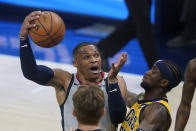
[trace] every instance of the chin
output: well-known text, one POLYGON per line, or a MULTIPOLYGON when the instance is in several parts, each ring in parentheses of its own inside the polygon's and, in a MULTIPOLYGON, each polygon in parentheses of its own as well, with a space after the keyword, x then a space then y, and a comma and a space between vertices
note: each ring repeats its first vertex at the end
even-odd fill
POLYGON ((149 88, 148 84, 143 81, 142 81, 140 85, 144 90, 149 90, 149 88))
POLYGON ((101 74, 97 73, 99 74, 92 74, 89 76, 93 79, 95 79, 99 78, 99 75, 101 74))

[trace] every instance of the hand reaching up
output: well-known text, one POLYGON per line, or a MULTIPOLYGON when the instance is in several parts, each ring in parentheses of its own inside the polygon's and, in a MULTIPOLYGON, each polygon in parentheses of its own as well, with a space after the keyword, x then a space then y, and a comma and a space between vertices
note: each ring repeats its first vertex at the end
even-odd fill
POLYGON ((109 72, 108 76, 108 80, 109 84, 111 82, 117 82, 117 75, 126 62, 127 60, 127 53, 126 52, 122 52, 120 58, 119 58, 117 63, 115 65, 112 61, 112 66, 109 72))

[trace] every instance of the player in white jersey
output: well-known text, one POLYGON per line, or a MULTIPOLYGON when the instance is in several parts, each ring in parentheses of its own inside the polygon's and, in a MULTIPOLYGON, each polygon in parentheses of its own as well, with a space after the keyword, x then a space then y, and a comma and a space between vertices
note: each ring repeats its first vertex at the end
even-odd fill
MULTIPOLYGON (((74 74, 72 74, 67 71, 60 69, 51 69, 48 67, 41 65, 37 65, 29 42, 28 37, 28 32, 30 28, 34 28, 35 26, 31 21, 39 18, 41 11, 34 11, 27 16, 24 21, 21 28, 20 33, 20 54, 21 66, 23 74, 26 78, 35 82, 42 85, 53 86, 56 92, 56 96, 58 103, 61 108, 62 120, 62 126, 64 131, 68 131, 70 127, 74 128, 77 127, 76 120, 72 115, 73 104, 71 99, 73 94, 80 85, 94 83, 98 84, 105 93, 106 101, 107 101, 109 95, 107 95, 106 90, 108 85, 107 83, 117 82, 119 86, 120 90, 119 91, 123 98, 125 98, 126 92, 126 85, 124 79, 121 77, 117 76, 118 72, 125 63, 127 59, 127 53, 122 53, 117 64, 113 65, 108 75, 101 71, 101 60, 100 53, 95 45, 91 43, 85 42, 78 45, 74 48, 73 53, 73 65, 77 68, 77 72, 74 74)), ((115 124, 116 119, 124 119, 116 117, 115 112, 114 108, 107 109, 110 105, 111 99, 105 106, 106 111, 106 115, 101 120, 101 128, 106 131, 109 131, 113 130, 112 122, 115 124), (108 113, 110 110, 110 116, 108 113)), ((127 108, 118 108, 124 112, 127 108)))

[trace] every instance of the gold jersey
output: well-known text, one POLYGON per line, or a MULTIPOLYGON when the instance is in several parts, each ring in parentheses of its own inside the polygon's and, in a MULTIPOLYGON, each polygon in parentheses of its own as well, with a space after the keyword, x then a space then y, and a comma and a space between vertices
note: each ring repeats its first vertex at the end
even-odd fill
POLYGON ((163 98, 162 99, 148 100, 139 100, 132 106, 128 112, 126 117, 120 128, 120 131, 136 131, 137 127, 138 128, 141 121, 141 113, 147 105, 154 103, 157 103, 163 105, 168 111, 169 116, 170 114, 170 108, 168 102, 168 100, 163 98))

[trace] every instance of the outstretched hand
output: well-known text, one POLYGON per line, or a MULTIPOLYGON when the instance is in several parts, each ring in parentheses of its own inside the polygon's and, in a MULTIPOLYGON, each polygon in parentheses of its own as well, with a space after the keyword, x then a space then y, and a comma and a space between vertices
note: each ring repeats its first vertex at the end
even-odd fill
POLYGON ((33 20, 38 19, 41 14, 41 11, 36 11, 32 12, 27 16, 25 18, 22 25, 20 32, 20 34, 19 34, 21 39, 26 39, 28 35, 28 32, 30 28, 36 27, 36 25, 32 23, 33 20))
POLYGON ((127 60, 127 53, 126 52, 122 52, 120 58, 119 58, 117 63, 115 65, 113 61, 112 63, 112 66, 109 72, 108 77, 108 82, 117 82, 117 75, 126 62, 127 60))

